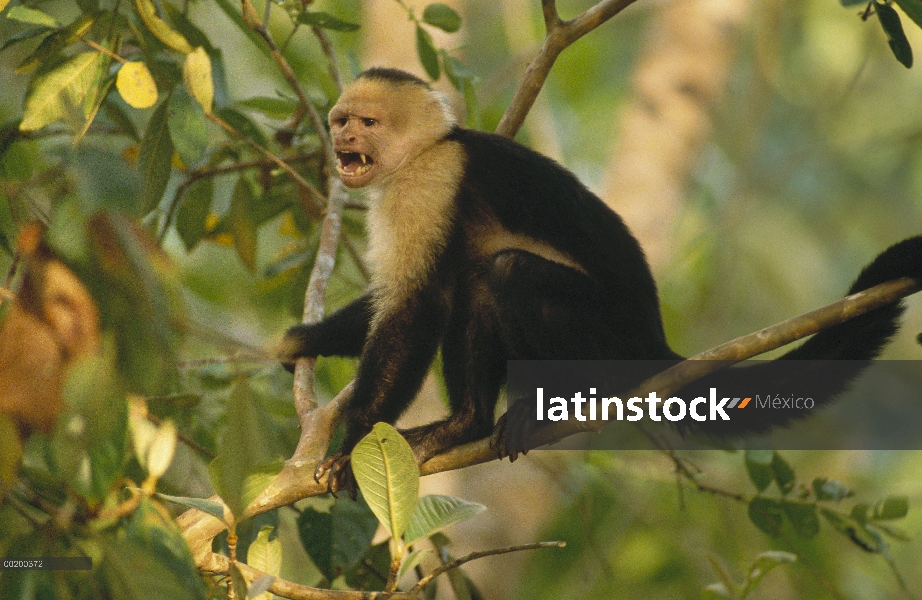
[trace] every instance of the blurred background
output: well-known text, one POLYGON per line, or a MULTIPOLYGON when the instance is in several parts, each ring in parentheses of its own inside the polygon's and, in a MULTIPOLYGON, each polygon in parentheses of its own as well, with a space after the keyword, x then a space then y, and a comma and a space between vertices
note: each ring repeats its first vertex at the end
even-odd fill
MULTIPOLYGON (((563 52, 516 139, 564 164, 624 217, 647 251, 659 285, 668 338, 675 351, 689 355, 840 298, 863 265, 892 243, 922 231, 922 69, 906 69, 895 60, 875 17, 862 22, 863 5, 844 7, 836 0, 640 0, 563 52)), ((760 552, 776 549, 798 553, 802 560, 771 572, 751 598, 909 598, 898 578, 911 590, 922 587, 919 561, 922 526, 922 452, 783 452, 805 486, 816 476, 840 480, 868 504, 890 493, 909 496, 910 516, 899 525, 910 537, 889 547, 898 577, 880 554, 868 554, 826 524, 812 540, 769 537, 752 525, 742 502, 678 485, 671 459, 659 452, 534 452, 514 463, 493 463, 423 479, 424 493, 448 493, 487 504, 488 511, 450 531, 456 556, 478 549, 556 539, 567 540, 567 548, 489 557, 465 568, 485 598, 697 598, 717 577, 709 559, 716 557, 737 580, 760 552)), ((167 230, 163 245, 179 267, 191 315, 221 337, 255 348, 273 343, 299 316, 297 283, 306 281, 306 270, 279 285, 272 265, 305 234, 280 216, 261 224, 255 270, 245 269, 232 246, 209 239, 188 252, 173 229, 167 230)), ((464 101, 443 78, 436 85, 451 95, 471 126, 493 130, 545 33, 538 0, 456 0, 449 2, 464 18, 458 34, 433 33, 436 44, 464 63, 475 79, 476 102, 464 101)), ((33 188, 36 208, 52 202, 54 193, 92 196, 131 193, 130 168, 117 164, 132 141, 89 135, 74 147, 69 136, 46 135, 15 141, 0 158, 0 203, 60 161, 59 189, 33 188)), ((394 0, 319 0, 310 6, 362 25, 355 33, 330 33, 344 71, 372 66, 398 66, 423 76, 405 6, 394 0)), ((189 17, 223 52, 227 91, 234 100, 288 91, 276 68, 207 0, 189 2, 189 17)), ((741 454, 716 451, 686 454, 708 486, 751 495, 741 454)), ((292 39, 285 52, 306 87, 321 105, 335 99, 315 39, 304 35, 292 39)), ((0 53, 0 122, 20 118, 28 79, 13 70, 35 47, 20 43, 0 53)), ((922 329, 922 302, 913 297, 902 331, 885 352, 887 358, 922 359, 915 337, 922 329)), ((345 251, 330 288, 328 310, 356 296, 366 283, 345 251)), ((328 397, 351 378, 353 361, 322 360, 320 378, 328 397)), ((407 423, 429 420, 441 409, 438 381, 431 378, 407 423)), ((227 347, 212 336, 190 336, 182 350, 185 359, 211 357, 227 347)), ((219 216, 230 207, 234 178, 216 178, 213 211, 219 216)), ((572 18, 594 2, 562 0, 557 3, 562 19, 572 18)), ((273 411, 288 418, 284 390, 265 391, 273 411)), ((286 556, 286 570, 304 572, 306 559, 296 546, 286 556)), ((903 18, 910 44, 922 50, 922 31, 903 18)), ((344 224, 351 235, 360 236, 362 216, 353 210, 344 224)), ((0 41, 21 30, 22 25, 0 18, 0 41)), ((47 12, 68 14, 68 2, 37 2, 47 12)), ((263 116, 255 121, 270 136, 280 123, 263 116)), ((201 476, 191 462, 176 480, 201 476)), ((1 255, 0 270, 9 268, 10 255, 1 255)), ((426 3, 404 0, 419 13, 426 3)))

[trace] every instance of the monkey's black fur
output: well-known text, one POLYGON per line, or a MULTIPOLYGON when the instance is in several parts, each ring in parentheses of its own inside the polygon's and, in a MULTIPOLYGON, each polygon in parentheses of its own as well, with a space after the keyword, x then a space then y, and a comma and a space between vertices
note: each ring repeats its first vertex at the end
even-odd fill
MULTIPOLYGON (((456 192, 446 244, 433 260, 427 277, 396 315, 388 315, 370 332, 376 306, 370 293, 313 326, 295 325, 286 338, 295 357, 323 355, 361 356, 343 446, 347 454, 378 420, 393 423, 414 398, 439 346, 443 352, 444 375, 453 414, 448 419, 405 432, 421 460, 458 444, 491 435, 494 409, 510 359, 680 359, 665 339, 655 283, 640 246, 618 215, 559 164, 504 137, 454 127, 444 141, 460 143, 467 162, 456 192), (552 248, 570 261, 550 260, 520 244, 480 253, 476 233, 484 222, 507 233, 552 248)), ((903 309, 897 302, 821 332, 777 361, 738 371, 747 379, 792 377, 823 382, 814 399, 818 407, 843 390, 858 371, 829 373, 778 368, 793 359, 873 359, 895 331, 903 309)), ((853 293, 893 279, 910 276, 922 282, 922 237, 914 237, 889 248, 866 267, 848 292, 853 293)), ((733 430, 719 433, 745 434, 784 424, 786 411, 759 411, 762 421, 733 418, 733 430), (777 416, 777 422, 763 420, 766 412, 777 416)), ((369 73, 362 76, 422 86, 404 76, 369 73)))

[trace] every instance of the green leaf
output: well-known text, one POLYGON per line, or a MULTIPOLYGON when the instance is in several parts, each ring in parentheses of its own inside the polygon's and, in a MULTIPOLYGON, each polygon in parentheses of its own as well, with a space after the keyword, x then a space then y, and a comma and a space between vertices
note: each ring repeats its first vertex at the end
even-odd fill
POLYGON ((193 250, 205 234, 207 219, 209 215, 214 193, 214 185, 212 177, 204 177, 197 180, 185 188, 176 214, 175 223, 177 231, 188 252, 193 250))
POLYGON ((895 0, 895 2, 900 8, 918 27, 922 28, 922 1, 918 0, 895 0))
POLYGON ((248 118, 237 110, 228 107, 217 110, 217 113, 219 117, 239 132, 263 146, 266 146, 266 137, 258 127, 248 118))
POLYGON ((908 513, 909 504, 908 503, 908 497, 904 496, 888 496, 875 506, 872 518, 874 520, 891 520, 904 518, 908 513))
POLYGON ((913 61, 912 50, 903 30, 899 16, 895 9, 888 4, 884 4, 879 2, 875 2, 875 11, 878 17, 880 23, 888 39, 888 44, 897 60, 907 68, 911 68, 913 61))
POLYGON ((6 15, 7 18, 25 23, 53 28, 58 28, 60 25, 53 17, 39 10, 31 8, 22 5, 18 5, 11 8, 6 15))
POLYGON ((358 501, 340 499, 335 502, 331 510, 332 522, 332 535, 329 541, 331 548, 331 561, 333 569, 338 573, 342 571, 347 571, 356 565, 368 550, 378 526, 378 519, 360 494, 358 501))
POLYGON ((276 536, 270 540, 270 535, 274 529, 270 526, 265 526, 260 529, 255 541, 250 544, 247 553, 247 564, 270 575, 277 576, 280 574, 282 559, 282 551, 281 540, 276 536))
POLYGON ((796 562, 797 556, 794 554, 782 551, 768 551, 758 555, 748 571, 746 579, 742 589, 739 594, 739 598, 746 598, 758 585, 768 572, 781 565, 792 564, 796 562))
POLYGON ((71 114, 76 113, 90 89, 96 81, 101 54, 97 52, 85 52, 76 55, 54 70, 37 78, 25 101, 23 120, 19 127, 22 132, 34 131, 71 114))
POLYGON ((434 3, 427 6, 423 13, 423 21, 428 24, 436 27, 450 33, 457 32, 461 25, 461 17, 456 11, 445 4, 441 3, 434 3))
POLYGON ((432 550, 428 548, 414 551, 407 556, 401 565, 398 576, 398 580, 404 576, 408 572, 416 567, 427 555, 432 554, 432 550))
POLYGON ((454 497, 443 495, 428 495, 420 498, 404 536, 405 542, 409 544, 426 537, 449 526, 474 516, 486 510, 486 506, 454 497))
POLYGON ((159 203, 166 189, 171 173, 174 148, 169 130, 168 119, 169 102, 162 102, 155 111, 148 122, 146 131, 140 145, 138 160, 138 169, 142 179, 142 193, 141 202, 144 212, 148 212, 154 209, 159 203))
POLYGON ((47 27, 38 27, 23 31, 15 35, 9 36, 0 47, 0 52, 1 52, 18 43, 29 40, 40 35, 47 33, 50 29, 47 27))
POLYGON ((156 493, 155 496, 166 501, 190 508, 193 508, 215 517, 226 523, 224 512, 224 505, 217 501, 203 498, 198 498, 174 496, 160 493, 156 493))
POLYGON ((241 107, 258 111, 269 118, 283 120, 291 117, 297 107, 297 102, 293 99, 277 97, 269 97, 257 96, 238 102, 241 107))
POLYGON ((441 71, 436 50, 430 34, 421 27, 417 25, 416 30, 416 43, 417 51, 420 61, 429 77, 434 81, 439 79, 441 71))
POLYGON ((772 536, 777 536, 781 533, 781 529, 783 524, 783 511, 780 502, 768 498, 760 497, 755 497, 750 502, 748 506, 748 515, 752 523, 762 531, 772 536))
POLYGON ((246 380, 241 379, 235 385, 228 399, 223 428, 219 437, 217 457, 211 464, 209 469, 212 485, 238 519, 244 509, 271 481, 271 477, 281 469, 283 459, 273 448, 272 439, 275 433, 268 416, 246 380))
POLYGON ((840 0, 841 5, 844 7, 856 6, 860 5, 864 6, 868 4, 868 0, 840 0))
POLYGON ((860 523, 852 518, 830 509, 822 509, 820 513, 836 530, 850 538, 853 542, 867 552, 876 553, 881 551, 876 536, 866 528, 864 524, 860 523))
POLYGON ((417 502, 419 487, 419 473, 412 450, 406 441, 393 426, 385 423, 377 423, 372 431, 354 447, 351 457, 352 469, 359 486, 372 511, 394 538, 402 536, 413 514, 417 502))
POLYGON ((100 567, 106 590, 104 597, 116 599, 170 598, 206 599, 207 594, 199 576, 193 572, 191 576, 175 569, 171 561, 164 560, 164 556, 155 548, 131 538, 120 538, 113 535, 103 538, 102 548, 104 555, 100 567))
POLYGON ((255 201, 253 190, 248 180, 240 176, 234 189, 230 206, 226 220, 226 227, 233 237, 235 249, 242 263, 252 272, 256 272, 257 250, 257 224, 252 220, 250 207, 255 201))
POLYGON ((814 537, 819 533, 820 527, 816 505, 798 502, 790 502, 784 501, 781 505, 784 512, 792 524, 795 532, 798 536, 807 539, 814 537))
POLYGON ((176 88, 170 97, 168 113, 168 125, 170 138, 183 164, 190 168, 196 166, 201 160, 209 145, 208 126, 207 118, 200 104, 189 94, 181 88, 176 88))
POLYGON ((772 467, 774 452, 770 450, 747 450, 745 453, 745 465, 751 481, 755 486, 759 492, 764 491, 771 483, 775 476, 772 467))
POLYGON ((315 27, 343 32, 353 32, 359 29, 360 25, 345 21, 338 18, 325 12, 313 12, 305 10, 298 16, 298 22, 315 27))
POLYGON ((297 518, 297 528, 302 545, 316 567, 328 581, 332 581, 336 576, 332 566, 333 519, 330 513, 319 511, 308 505, 297 518))
POLYGON ((788 463, 776 452, 773 452, 773 456, 771 466, 777 486, 783 495, 787 495, 794 488, 795 482, 795 473, 788 463))
POLYGON ((867 522, 870 510, 870 506, 866 503, 859 503, 854 506, 850 512, 850 516, 858 522, 864 524, 867 522))
MULTIPOLYGON (((83 14, 68 25, 48 35, 29 56, 24 59, 14 71, 18 74, 30 73, 43 64, 51 64, 56 60, 60 52, 68 46, 80 40, 90 29, 96 21, 98 14, 83 14)), ((47 31, 47 29, 41 29, 40 31, 47 31)))
POLYGON ((80 361, 70 370, 62 388, 63 410, 53 430, 49 448, 49 462, 53 471, 75 491, 93 503, 102 502, 113 482, 121 475, 128 442, 128 413, 125 397, 120 388, 111 361, 101 357, 90 357, 80 361))

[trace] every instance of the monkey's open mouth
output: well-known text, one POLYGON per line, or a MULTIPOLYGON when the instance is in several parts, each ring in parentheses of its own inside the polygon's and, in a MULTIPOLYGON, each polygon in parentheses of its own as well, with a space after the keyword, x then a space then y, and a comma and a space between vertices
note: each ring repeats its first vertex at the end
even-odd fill
POLYGON ((367 155, 355 152, 345 152, 341 151, 337 153, 337 170, 341 176, 358 176, 363 175, 369 171, 372 166, 374 161, 367 155))

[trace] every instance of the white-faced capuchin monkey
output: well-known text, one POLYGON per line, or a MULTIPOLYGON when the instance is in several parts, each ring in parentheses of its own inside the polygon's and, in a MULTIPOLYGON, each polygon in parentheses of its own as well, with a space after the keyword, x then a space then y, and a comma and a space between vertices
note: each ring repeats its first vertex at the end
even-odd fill
MULTIPOLYGON (((373 276, 369 292, 316 325, 291 327, 283 343, 282 360, 323 355, 361 356, 341 450, 318 468, 317 478, 329 470, 331 491, 353 486, 347 455, 376 422, 394 423, 415 397, 439 347, 442 352, 444 377, 450 400, 450 418, 403 432, 421 462, 453 446, 488 436, 494 429, 494 409, 511 359, 680 359, 665 339, 655 283, 640 246, 619 217, 562 166, 502 136, 459 128, 442 96, 417 77, 399 70, 376 68, 364 72, 345 90, 329 114, 339 175, 349 188, 364 188, 368 198, 367 232, 373 276)), ((820 332, 782 358, 872 360, 896 329, 903 308, 897 302, 820 332)), ((892 246, 866 267, 848 292, 854 293, 892 279, 911 277, 922 282, 922 236, 892 246)), ((786 422, 785 411, 761 411, 759 421, 734 418, 732 434, 755 433, 786 422), (765 412, 776 414, 777 421, 765 420, 765 412)), ((823 397, 814 396, 817 407, 843 390, 856 373, 838 373, 836 381, 827 381, 823 397)), ((526 446, 509 447, 508 438, 494 436, 500 455, 527 450, 526 446)), ((772 373, 774 361, 737 371, 772 373)), ((804 377, 824 378, 815 370, 804 377)))

